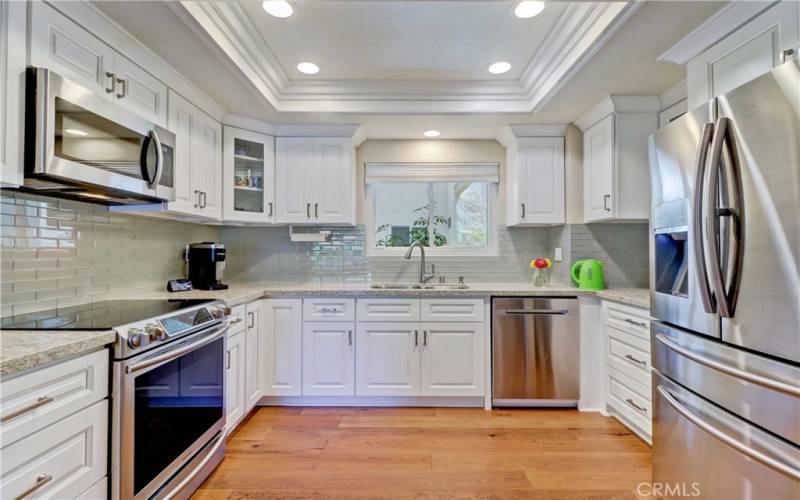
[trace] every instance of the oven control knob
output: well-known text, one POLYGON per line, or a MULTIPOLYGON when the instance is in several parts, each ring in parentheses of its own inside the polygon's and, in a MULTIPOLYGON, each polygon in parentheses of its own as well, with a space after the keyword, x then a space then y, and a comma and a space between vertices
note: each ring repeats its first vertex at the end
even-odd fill
POLYGON ((164 328, 157 324, 149 324, 145 326, 145 331, 147 334, 150 342, 160 341, 165 340, 167 336, 164 328))
POLYGON ((137 328, 133 328, 128 331, 128 338, 127 343, 130 348, 135 349, 147 344, 148 339, 144 332, 140 329, 137 328))
POLYGON ((216 307, 210 309, 211 314, 214 319, 222 319, 227 316, 231 314, 232 310, 229 306, 225 305, 216 307))

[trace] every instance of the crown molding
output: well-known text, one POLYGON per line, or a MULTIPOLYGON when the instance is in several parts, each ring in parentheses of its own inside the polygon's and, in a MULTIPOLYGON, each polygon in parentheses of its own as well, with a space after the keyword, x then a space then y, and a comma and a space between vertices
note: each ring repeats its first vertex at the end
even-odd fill
POLYGON ((683 65, 762 12, 773 6, 776 2, 757 2, 736 0, 729 3, 707 19, 698 27, 658 57, 658 61, 672 62, 679 65, 683 65))
POLYGON ((529 113, 541 109, 641 6, 642 2, 580 2, 569 5, 549 31, 542 44, 517 80, 291 80, 272 50, 239 4, 224 2, 200 2, 183 0, 180 5, 187 15, 181 16, 184 21, 199 26, 278 112, 386 113, 397 114, 452 113, 529 113))
POLYGON ((550 125, 544 124, 509 124, 502 129, 496 139, 496 141, 505 147, 509 147, 517 138, 530 137, 565 137, 567 126, 566 124, 554 124, 550 125))
POLYGON ((608 96, 573 123, 583 132, 600 121, 607 116, 613 113, 658 113, 661 109, 661 103, 658 96, 639 96, 612 95, 608 96))
POLYGON ((361 124, 311 124, 307 123, 289 124, 277 124, 258 120, 232 113, 227 113, 222 120, 223 125, 230 126, 277 137, 331 137, 352 138, 356 147, 366 140, 364 129, 361 124))

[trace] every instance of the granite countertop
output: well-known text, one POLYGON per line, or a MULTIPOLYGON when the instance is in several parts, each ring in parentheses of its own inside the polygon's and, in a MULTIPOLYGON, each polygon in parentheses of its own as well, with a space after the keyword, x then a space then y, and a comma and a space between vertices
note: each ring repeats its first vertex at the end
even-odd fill
POLYGON ((58 331, 24 330, 11 331, 7 330, 0 330, 0 377, 6 377, 31 368, 96 350, 114 342, 116 338, 116 332, 112 330, 100 331, 58 331))

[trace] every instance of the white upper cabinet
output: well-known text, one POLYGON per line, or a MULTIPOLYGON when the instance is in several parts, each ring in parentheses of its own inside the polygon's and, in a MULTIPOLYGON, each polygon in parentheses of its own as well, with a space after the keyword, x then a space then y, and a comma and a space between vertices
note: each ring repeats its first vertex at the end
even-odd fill
POLYGON ((178 94, 170 90, 169 95, 169 128, 176 136, 175 159, 174 157, 175 200, 168 204, 168 211, 214 219, 221 218, 221 125, 178 94))
POLYGON ((167 86, 85 29, 43 2, 31 2, 31 44, 30 51, 31 65, 48 68, 98 94, 114 100, 124 107, 157 124, 167 126, 167 86))
POLYGON ((276 140, 276 223, 337 224, 353 224, 355 213, 355 176, 354 149, 351 138, 332 138, 280 137, 276 140))
POLYGON ((274 137, 246 130, 225 126, 223 132, 224 137, 223 152, 223 217, 224 221, 263 223, 270 223, 275 221, 275 162, 274 137))
MULTIPOLYGON (((784 61, 786 50, 796 55, 800 46, 800 5, 797 1, 787 0, 776 4, 723 38, 716 43, 688 61, 687 68, 687 78, 689 110, 699 106, 712 98, 723 94, 767 72, 784 61)), ((728 33, 727 28, 711 23, 703 26, 711 35, 716 32, 723 34, 728 33)), ((740 6, 732 5, 732 9, 748 9, 746 5, 740 6)))
POLYGON ((649 219, 650 207, 650 188, 648 146, 648 136, 658 129, 659 97, 651 96, 610 96, 578 120, 575 124, 583 131, 583 160, 584 222, 607 221, 632 221, 649 219))
POLYGON ((26 4, 22 2, 0 2, 0 61, 5 63, 0 65, 0 126, 0 183, 9 186, 22 185, 24 173, 24 154, 23 150, 24 132, 24 102, 22 98, 25 80, 26 56, 26 4))

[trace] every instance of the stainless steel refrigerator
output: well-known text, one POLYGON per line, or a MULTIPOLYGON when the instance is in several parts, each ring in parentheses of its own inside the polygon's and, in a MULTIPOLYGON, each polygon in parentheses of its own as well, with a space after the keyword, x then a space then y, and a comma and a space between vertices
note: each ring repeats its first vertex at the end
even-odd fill
POLYGON ((654 421, 653 440, 654 483, 663 497, 799 499, 800 495, 800 64, 795 59, 675 120, 649 138, 652 192, 651 294, 654 421))

